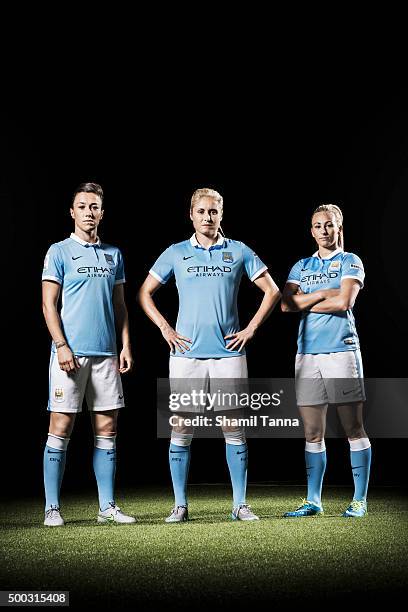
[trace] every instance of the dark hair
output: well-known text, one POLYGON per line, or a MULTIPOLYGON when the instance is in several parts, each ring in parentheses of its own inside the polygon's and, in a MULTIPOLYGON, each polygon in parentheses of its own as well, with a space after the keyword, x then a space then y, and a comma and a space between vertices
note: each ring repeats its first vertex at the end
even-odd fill
POLYGON ((77 194, 82 192, 89 193, 93 193, 99 196, 103 207, 103 189, 99 184, 91 182, 86 182, 79 185, 74 192, 72 201, 72 205, 77 194))

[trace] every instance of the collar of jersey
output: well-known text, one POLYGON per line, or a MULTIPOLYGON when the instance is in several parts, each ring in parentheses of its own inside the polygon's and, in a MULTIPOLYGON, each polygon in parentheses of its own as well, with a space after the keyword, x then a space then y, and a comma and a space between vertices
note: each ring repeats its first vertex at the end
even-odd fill
POLYGON ((88 247, 94 246, 93 247, 97 246, 99 247, 101 243, 101 242, 98 236, 97 241, 96 243, 90 243, 83 240, 73 233, 71 233, 70 236, 70 238, 74 240, 83 246, 88 247))
POLYGON ((197 239, 195 234, 193 234, 190 239, 190 244, 196 248, 198 248, 204 250, 212 250, 218 248, 222 248, 222 247, 224 243, 225 239, 220 233, 218 239, 216 243, 207 249, 198 243, 197 239))
POLYGON ((321 258, 318 251, 316 251, 313 255, 313 257, 317 257, 320 259, 326 260, 327 259, 331 259, 340 253, 343 252, 343 249, 339 247, 334 251, 333 251, 331 255, 323 258, 321 258))

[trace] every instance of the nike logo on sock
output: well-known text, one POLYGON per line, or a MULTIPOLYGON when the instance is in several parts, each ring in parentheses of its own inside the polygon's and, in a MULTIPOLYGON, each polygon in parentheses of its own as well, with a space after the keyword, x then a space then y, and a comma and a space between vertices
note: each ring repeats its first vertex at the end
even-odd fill
POLYGON ((245 451, 237 451, 237 454, 242 454, 247 452, 247 450, 243 450, 245 451))
POLYGON ((123 399, 124 395, 119 395, 119 399, 123 399))
POLYGON ((356 388, 351 390, 345 391, 343 389, 343 395, 347 395, 353 392, 359 391, 360 389, 358 388, 356 388))

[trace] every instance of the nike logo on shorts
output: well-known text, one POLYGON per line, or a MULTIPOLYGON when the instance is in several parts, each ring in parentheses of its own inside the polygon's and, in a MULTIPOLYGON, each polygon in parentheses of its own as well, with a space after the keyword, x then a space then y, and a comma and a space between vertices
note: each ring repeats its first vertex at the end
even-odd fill
POLYGON ((187 257, 183 257, 183 260, 186 260, 195 256, 189 256, 187 257))
POLYGON ((361 390, 358 388, 356 388, 351 390, 345 391, 343 389, 343 395, 347 395, 353 392, 357 392, 361 390))
POLYGON ((78 260, 76 259, 83 257, 81 256, 73 257, 72 255, 72 260, 78 260))

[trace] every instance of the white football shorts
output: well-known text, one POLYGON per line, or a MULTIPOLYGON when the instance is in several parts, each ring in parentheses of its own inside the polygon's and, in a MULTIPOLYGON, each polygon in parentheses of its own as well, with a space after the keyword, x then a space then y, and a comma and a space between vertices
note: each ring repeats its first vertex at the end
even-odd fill
POLYGON ((56 352, 51 354, 49 372, 49 393, 48 410, 57 412, 70 413, 77 413, 82 411, 82 404, 85 396, 89 411, 100 411, 111 410, 124 407, 124 397, 121 378, 119 373, 117 356, 89 357, 76 357, 81 367, 73 372, 68 373, 60 369, 56 352))
MULTIPOLYGON (((242 408, 237 404, 236 396, 246 391, 246 383, 248 376, 246 355, 233 357, 201 359, 181 357, 170 357, 169 372, 171 394, 191 394, 195 392, 209 393, 214 394, 213 407, 214 411, 221 411, 242 408)), ((208 404, 202 402, 198 404, 191 403, 178 407, 177 412, 185 412, 204 413, 208 404)))
POLYGON ((346 404, 365 401, 365 395, 362 360, 360 350, 321 354, 296 354, 295 372, 297 405, 304 406, 326 404, 346 404))

